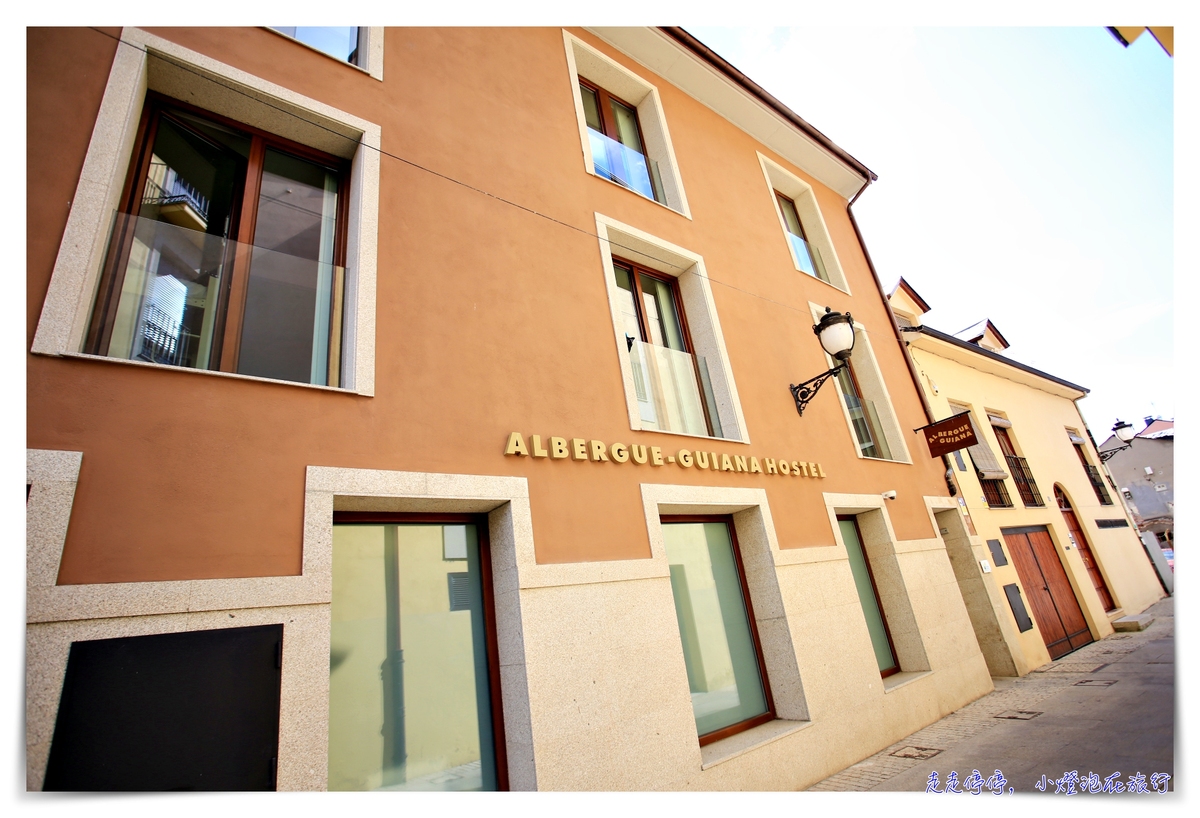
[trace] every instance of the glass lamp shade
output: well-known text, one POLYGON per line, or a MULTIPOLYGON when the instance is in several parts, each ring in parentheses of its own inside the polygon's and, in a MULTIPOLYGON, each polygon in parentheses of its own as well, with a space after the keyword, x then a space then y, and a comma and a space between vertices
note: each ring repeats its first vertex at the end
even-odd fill
POLYGON ((855 341, 855 335, 851 315, 847 313, 832 312, 827 306, 826 313, 821 318, 819 323, 813 328, 825 352, 839 361, 844 361, 849 358, 855 341))
POLYGON ((1128 443, 1136 436, 1132 425, 1128 423, 1118 420, 1112 429, 1115 434, 1122 443, 1128 443))

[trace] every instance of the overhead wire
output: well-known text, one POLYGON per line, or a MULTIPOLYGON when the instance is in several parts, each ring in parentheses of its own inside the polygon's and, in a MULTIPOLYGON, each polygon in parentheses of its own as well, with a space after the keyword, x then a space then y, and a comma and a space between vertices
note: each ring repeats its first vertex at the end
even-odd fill
POLYGON ((743 294, 811 317, 809 310, 793 306, 708 275, 701 275, 694 270, 694 265, 684 266, 598 234, 443 173, 406 158, 346 135, 320 122, 309 119, 292 110, 274 104, 259 96, 250 94, 241 88, 221 81, 218 77, 202 72, 161 52, 152 52, 147 48, 95 27, 88 28, 123 45, 164 61, 179 69, 280 112, 313 127, 326 131, 357 146, 374 151, 404 164, 500 202, 607 244, 650 259, 679 271, 679 276, 694 275, 743 294))

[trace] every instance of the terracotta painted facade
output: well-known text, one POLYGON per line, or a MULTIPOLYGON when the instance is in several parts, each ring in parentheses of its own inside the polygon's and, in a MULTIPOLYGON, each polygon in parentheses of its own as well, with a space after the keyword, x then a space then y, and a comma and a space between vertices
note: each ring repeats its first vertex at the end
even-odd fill
POLYGON ((394 29, 378 33, 369 73, 265 29, 32 29, 28 36, 28 178, 27 358, 31 560, 29 700, 29 786, 40 788, 68 644, 83 639, 217 627, 235 618, 284 623, 279 789, 324 788, 329 598, 328 532, 333 509, 488 513, 496 578, 497 619, 510 777, 514 789, 803 788, 992 689, 939 528, 962 518, 916 428, 928 422, 887 307, 847 209, 869 173, 731 80, 714 62, 662 30, 394 29), (319 387, 83 355, 74 341, 90 309, 98 270, 92 262, 113 217, 114 181, 126 179, 133 133, 147 89, 189 94, 185 101, 204 109, 225 82, 261 122, 292 105, 346 124, 362 141, 342 147, 355 168, 351 194, 378 197, 359 206, 358 290, 346 313, 358 328, 355 386, 319 387), (778 720, 703 748, 697 746, 656 513, 734 514, 778 711, 778 720), (611 256, 680 259, 659 272, 706 279, 685 302, 697 346, 708 342, 727 439, 639 429, 613 304, 611 256), (665 205, 589 172, 571 61, 627 73, 652 90, 665 126, 665 205), (829 382, 800 418, 786 388, 831 366, 812 331, 816 308, 854 314, 858 374, 888 429, 891 459, 863 457, 837 384, 829 382), (904 673, 880 683, 835 515, 858 514, 904 673), (774 166, 805 188, 821 224, 800 214, 811 241, 830 249, 843 288, 797 271, 767 173, 774 166), (588 459, 504 454, 515 431, 526 448, 554 437, 583 440, 588 459), (685 64, 700 77, 690 94, 646 65, 685 64), (614 444, 660 449, 664 464, 613 461, 614 444), (730 458, 731 470, 685 467, 682 450, 730 458), (717 114, 694 88, 737 97, 729 113, 717 114), (804 474, 771 474, 766 460, 802 463, 804 474), (763 121, 780 134, 769 146, 751 134, 763 121), (92 183, 95 167, 109 168, 108 183, 92 183))

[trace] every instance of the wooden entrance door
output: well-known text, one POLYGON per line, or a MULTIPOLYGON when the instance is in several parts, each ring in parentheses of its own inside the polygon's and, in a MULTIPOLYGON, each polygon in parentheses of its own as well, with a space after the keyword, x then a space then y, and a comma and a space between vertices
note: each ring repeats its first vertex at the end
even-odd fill
POLYGON ((1056 659, 1093 641, 1091 632, 1045 525, 1001 530, 1017 571, 1033 609, 1034 616, 1051 658, 1056 659))
POLYGON ((1081 526, 1063 490, 1056 485, 1054 491, 1057 503, 1065 520, 1072 539, 1087 569, 1092 582, 1106 611, 1111 611, 1115 609, 1116 605, 1097 564, 1081 526))

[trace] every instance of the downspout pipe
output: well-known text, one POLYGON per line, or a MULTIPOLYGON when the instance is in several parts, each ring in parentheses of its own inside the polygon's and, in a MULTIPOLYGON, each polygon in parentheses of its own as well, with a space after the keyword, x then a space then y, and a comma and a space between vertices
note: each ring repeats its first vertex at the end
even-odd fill
MULTIPOLYGON (((852 209, 853 205, 874 179, 868 176, 854 197, 848 201, 846 211, 860 247, 877 288, 878 293, 886 309, 895 338, 901 350, 914 386, 919 397, 928 423, 936 422, 933 411, 922 387, 918 373, 884 289, 852 209)), ((942 455, 948 487, 955 489, 951 493, 961 494, 961 489, 954 478, 954 473, 948 455, 942 455)))

